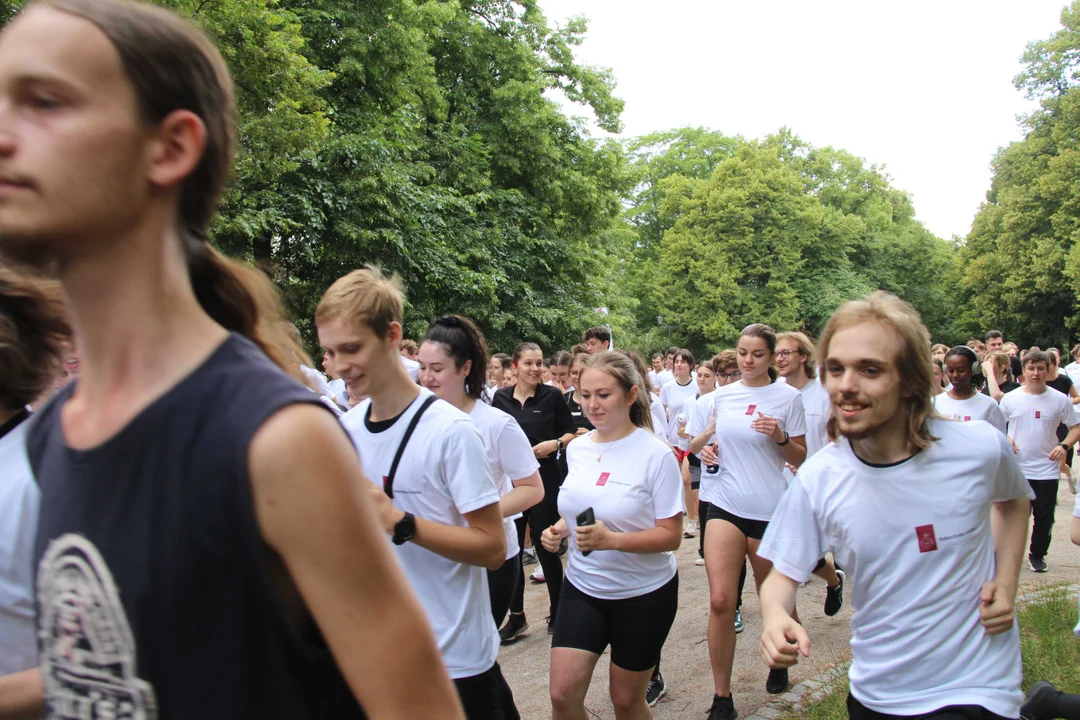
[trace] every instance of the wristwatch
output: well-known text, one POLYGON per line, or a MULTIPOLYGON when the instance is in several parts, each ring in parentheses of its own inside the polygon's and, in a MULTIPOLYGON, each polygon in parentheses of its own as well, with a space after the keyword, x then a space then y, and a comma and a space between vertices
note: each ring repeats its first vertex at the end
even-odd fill
POLYGON ((779 446, 782 447, 786 445, 790 442, 790 437, 789 435, 785 430, 784 435, 784 439, 782 442, 776 443, 778 447, 779 446))
POLYGON ((392 538, 392 542, 396 545, 401 545, 410 540, 414 537, 416 532, 415 517, 412 513, 405 512, 402 518, 395 524, 392 538))
POLYGON ((1057 445, 1067 452, 1070 449, 1069 446, 1063 443, 1060 443, 1057 445))
POLYGON ((561 438, 557 439, 557 453, 560 454, 562 453, 565 447, 565 445, 563 441, 562 441, 561 438))

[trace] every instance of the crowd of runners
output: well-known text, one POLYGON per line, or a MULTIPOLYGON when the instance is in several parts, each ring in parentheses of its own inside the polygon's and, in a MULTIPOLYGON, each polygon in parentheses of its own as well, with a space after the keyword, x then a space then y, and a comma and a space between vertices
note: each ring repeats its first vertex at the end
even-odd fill
MULTIPOLYGON (((700 701, 710 720, 733 719, 732 669, 748 563, 761 602, 761 678, 770 694, 788 690, 788 669, 812 649, 794 601, 813 573, 825 579, 824 616, 853 602, 850 718, 1018 718, 1025 702, 1014 604, 1024 553, 1033 572, 1045 572, 1059 482, 1072 483, 1071 452, 1080 437, 1080 345, 1067 366, 1056 349, 1021 351, 995 331, 962 347, 935 345, 912 307, 882 291, 840 306, 817 339, 752 323, 731 348, 703 361, 678 346, 649 357, 613 348, 610 330, 594 326, 568 351, 542 347, 526 338, 508 353, 492 353, 476 323, 455 313, 436 318, 417 342, 403 338, 404 288, 375 268, 354 269, 329 286, 313 314, 326 375, 316 370, 266 277, 218 253, 206 240, 236 145, 232 84, 223 59, 199 30, 166 9, 122 0, 47 0, 30 5, 0 35, 0 247, 8 259, 0 275, 0 718, 518 718, 512 686, 497 663, 500 647, 540 628, 551 635, 549 682, 552 718, 586 719, 585 697, 601 654, 610 651, 609 692, 618 720, 644 719, 666 690, 660 657, 679 606, 679 570, 674 551, 691 539, 708 579, 708 650, 715 694, 700 701), (542 624, 524 615, 526 566, 536 564, 531 580, 546 587, 549 611, 542 624)), ((1080 717, 1076 699, 1042 683, 1027 699, 1025 718, 1080 717)), ((1080 501, 1071 536, 1080 543, 1080 501)))

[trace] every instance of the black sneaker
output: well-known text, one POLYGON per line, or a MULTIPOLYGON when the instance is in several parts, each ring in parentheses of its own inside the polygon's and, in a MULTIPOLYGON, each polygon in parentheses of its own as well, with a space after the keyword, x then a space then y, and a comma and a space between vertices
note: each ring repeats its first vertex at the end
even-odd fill
POLYGON ((525 633, 529 627, 524 614, 510 613, 506 623, 499 631, 501 644, 510 644, 521 638, 525 633))
POLYGON ((661 673, 657 673, 654 678, 649 681, 646 691, 646 700, 649 707, 654 707, 657 703, 666 693, 666 685, 661 673))
POLYGON ((1048 568, 1044 559, 1031 556, 1029 556, 1029 565, 1032 571, 1036 573, 1046 573, 1048 568))
POLYGON ((1027 696, 1027 700, 1020 710, 1021 717, 1025 720, 1049 720, 1055 715, 1048 706, 1053 698, 1062 693, 1052 683, 1045 681, 1039 681, 1030 688, 1027 696))
POLYGON ((789 683, 789 675, 787 669, 772 669, 769 673, 766 684, 766 692, 773 695, 781 694, 787 691, 789 683))
POLYGON ((714 694, 713 702, 708 715, 708 720, 734 720, 739 716, 734 707, 733 698, 729 695, 726 699, 714 694))
POLYGON ((553 634, 555 622, 555 616, 548 616, 545 618, 547 625, 547 631, 548 635, 553 634))
POLYGON ((839 612, 843 605, 843 598, 845 579, 845 574, 840 570, 835 570, 839 580, 839 584, 835 587, 827 587, 826 599, 824 609, 825 615, 830 617, 834 616, 839 612))

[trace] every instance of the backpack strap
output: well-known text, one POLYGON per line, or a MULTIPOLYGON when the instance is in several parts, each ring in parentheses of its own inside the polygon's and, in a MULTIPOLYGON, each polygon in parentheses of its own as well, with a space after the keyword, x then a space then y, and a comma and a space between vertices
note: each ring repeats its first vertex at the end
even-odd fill
POLYGON ((421 405, 411 420, 404 434, 396 453, 384 485, 384 490, 388 497, 393 498, 393 485, 396 472, 405 448, 421 417, 424 413, 437 399, 435 395, 430 395, 421 405))

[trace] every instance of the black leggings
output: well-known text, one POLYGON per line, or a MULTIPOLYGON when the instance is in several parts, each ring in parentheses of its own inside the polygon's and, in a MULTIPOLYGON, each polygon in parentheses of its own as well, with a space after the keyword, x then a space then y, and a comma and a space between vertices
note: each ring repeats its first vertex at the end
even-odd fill
POLYGON ((847 700, 847 707, 849 720, 991 720, 1006 720, 1001 717, 980 706, 974 705, 957 705, 944 707, 925 714, 910 716, 900 716, 882 713, 869 709, 849 694, 847 700))
MULTIPOLYGON (((529 525, 536 555, 543 570, 549 597, 550 615, 553 621, 556 616, 563 578, 563 566, 558 554, 549 552, 542 546, 541 537, 544 530, 559 521, 557 504, 558 486, 550 487, 545 481, 545 497, 540 503, 525 512, 516 521, 519 548, 524 549, 525 527, 529 525)), ((518 575, 517 590, 514 594, 510 607, 511 612, 519 614, 524 613, 524 572, 518 575)))
POLYGON ((516 708, 512 692, 501 672, 500 666, 496 662, 492 668, 478 675, 454 680, 457 691, 465 712, 466 720, 520 720, 520 716, 516 708))
POLYGON ((1050 546, 1054 522, 1059 480, 1054 479, 1028 481, 1035 494, 1031 507, 1034 520, 1029 549, 1029 556, 1038 559, 1044 559, 1050 546))
POLYGON ((522 572, 522 556, 520 552, 513 557, 509 559, 496 571, 487 570, 490 603, 496 626, 501 627, 509 608, 518 584, 518 579, 522 572))

